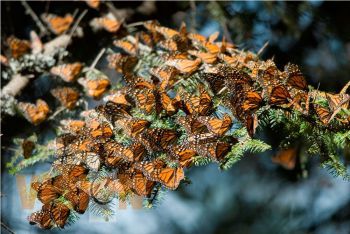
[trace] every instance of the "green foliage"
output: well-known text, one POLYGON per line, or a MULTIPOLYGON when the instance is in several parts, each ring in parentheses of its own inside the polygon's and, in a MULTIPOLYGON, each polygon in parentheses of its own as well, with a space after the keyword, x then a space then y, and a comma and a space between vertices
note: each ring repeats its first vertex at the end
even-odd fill
POLYGON ((24 169, 25 168, 32 166, 40 162, 42 162, 50 160, 54 154, 54 150, 47 146, 52 144, 52 142, 48 142, 48 144, 44 145, 42 145, 37 143, 37 139, 35 135, 32 136, 28 138, 28 140, 32 140, 35 144, 35 148, 31 157, 27 159, 24 158, 23 153, 22 147, 22 143, 24 139, 17 139, 19 138, 14 139, 15 147, 14 151, 14 155, 12 156, 11 161, 6 164, 6 166, 9 170, 10 175, 11 174, 15 174, 24 169))
MULTIPOLYGON (((230 168, 238 161, 247 153, 261 153, 271 149, 271 146, 260 140, 251 138, 246 134, 245 136, 241 138, 239 142, 233 146, 230 152, 226 155, 225 159, 226 159, 220 166, 220 168, 226 170, 230 168)), ((235 134, 241 136, 246 128, 242 128, 238 130, 237 130, 235 134)))

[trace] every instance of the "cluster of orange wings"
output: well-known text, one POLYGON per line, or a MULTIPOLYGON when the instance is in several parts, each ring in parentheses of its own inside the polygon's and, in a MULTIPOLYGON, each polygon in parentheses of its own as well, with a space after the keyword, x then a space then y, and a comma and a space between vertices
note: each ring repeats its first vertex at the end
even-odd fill
MULTIPOLYGON (((234 122, 240 121, 246 125, 249 134, 253 137, 258 121, 258 112, 262 107, 281 108, 287 110, 295 110, 307 115, 310 109, 317 111, 320 121, 329 123, 331 116, 321 111, 316 104, 310 105, 310 99, 315 98, 308 91, 307 83, 297 66, 288 64, 283 71, 278 70, 273 61, 260 61, 255 54, 238 51, 234 45, 224 39, 220 42, 215 42, 218 36, 216 32, 208 38, 198 34, 188 33, 184 24, 179 31, 160 26, 156 21, 149 21, 142 24, 147 30, 114 42, 115 46, 122 49, 122 53, 115 53, 108 56, 109 66, 124 75, 125 86, 104 98, 106 103, 85 114, 85 121, 77 120, 68 120, 63 123, 64 134, 56 139, 56 158, 54 166, 60 175, 38 184, 33 185, 38 192, 38 199, 44 203, 42 210, 32 215, 29 220, 45 228, 49 228, 53 225, 64 227, 70 209, 83 213, 88 205, 89 198, 100 202, 99 191, 103 189, 124 198, 131 194, 148 197, 152 196, 152 192, 162 186, 174 190, 185 177, 184 170, 192 165, 196 157, 207 158, 217 162, 224 162, 225 157, 238 140, 228 134, 234 122), (146 75, 135 71, 142 54, 156 52, 163 64, 147 69, 146 75), (103 167, 112 172, 103 183, 86 178, 88 171, 97 172, 103 167), (194 74, 199 74, 200 81, 196 83, 196 92, 190 93, 180 86, 182 81, 193 79, 194 74), (213 102, 215 97, 220 97, 222 101, 221 105, 226 106, 232 112, 216 115, 218 105, 213 102), (150 121, 155 117, 158 122, 171 121, 173 126, 165 128, 150 121)), ((327 94, 335 102, 334 109, 349 103, 342 99, 350 97, 344 95, 340 96, 327 94)), ((67 81, 73 80, 69 75, 61 77, 67 81)))

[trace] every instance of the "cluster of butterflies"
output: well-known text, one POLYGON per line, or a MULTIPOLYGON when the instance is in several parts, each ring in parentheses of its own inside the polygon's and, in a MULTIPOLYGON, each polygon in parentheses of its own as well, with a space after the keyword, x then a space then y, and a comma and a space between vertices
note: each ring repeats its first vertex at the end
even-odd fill
POLYGON ((44 203, 42 210, 29 217, 30 222, 35 223, 44 228, 49 228, 53 226, 64 227, 71 209, 83 214, 90 199, 101 203, 99 191, 106 190, 120 197, 126 197, 131 194, 148 197, 161 186, 172 190, 176 189, 185 178, 184 170, 190 167, 198 157, 221 163, 239 140, 229 134, 235 121, 244 123, 250 136, 254 136, 260 110, 266 107, 298 111, 306 115, 315 110, 318 120, 325 124, 329 124, 333 118, 340 118, 338 108, 346 108, 349 103, 349 94, 325 94, 331 109, 320 112, 322 107, 312 102, 320 96, 309 91, 307 82, 296 65, 288 64, 283 71, 279 70, 272 60, 260 61, 255 54, 238 50, 224 39, 220 42, 215 42, 219 34, 215 33, 207 38, 199 34, 188 33, 184 24, 178 31, 159 25, 155 20, 141 23, 146 30, 120 40, 114 41, 114 45, 124 52, 108 55, 109 66, 124 75, 125 86, 103 98, 107 102, 84 114, 85 120, 67 120, 63 122, 63 134, 56 139, 56 159, 53 165, 59 175, 39 183, 34 183, 33 187, 38 193, 38 199, 44 203), (149 68, 144 76, 134 70, 140 65, 142 53, 156 53, 163 61, 160 65, 149 68), (112 172, 103 182, 97 182, 85 175, 98 173, 102 168, 112 172), (195 90, 191 93, 181 86, 183 80, 191 80, 195 74, 199 74, 195 90), (222 104, 231 112, 218 115, 218 105, 213 102, 218 96, 222 104), (166 126, 158 123, 169 122, 166 126))

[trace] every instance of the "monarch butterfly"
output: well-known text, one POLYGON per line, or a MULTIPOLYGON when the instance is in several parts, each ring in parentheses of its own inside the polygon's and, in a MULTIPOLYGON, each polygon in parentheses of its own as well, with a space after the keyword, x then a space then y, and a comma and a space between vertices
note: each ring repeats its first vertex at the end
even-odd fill
POLYGON ((198 121, 206 125, 206 126, 210 132, 218 136, 222 136, 223 135, 229 130, 232 125, 232 121, 231 117, 227 114, 225 114, 222 120, 220 119, 210 117, 206 117, 202 116, 197 118, 198 121))
POLYGON ((226 142, 214 141, 215 142, 199 143, 195 143, 193 147, 193 151, 194 149, 198 154, 199 155, 203 157, 208 157, 215 161, 221 161, 226 155, 230 150, 232 145, 231 144, 226 142))
POLYGON ((280 85, 275 87, 274 87, 271 92, 270 97, 269 104, 272 105, 279 105, 288 104, 290 101, 291 97, 288 91, 284 86, 280 85))
POLYGON ((85 126, 85 122, 81 120, 75 120, 67 119, 65 120, 61 120, 60 123, 62 125, 62 129, 65 133, 66 132, 74 134, 80 134, 85 126))
POLYGON ((270 95, 273 88, 277 86, 281 83, 279 79, 279 71, 277 67, 273 61, 272 60, 268 60, 258 67, 256 76, 258 81, 263 88, 266 94, 266 95, 270 95))
POLYGON ((25 138, 22 142, 21 146, 22 150, 23 157, 26 159, 30 158, 32 155, 35 148, 35 143, 33 141, 26 139, 25 138))
POLYGON ((215 44, 214 43, 214 42, 217 38, 218 37, 218 33, 213 33, 213 34, 209 36, 208 40, 202 40, 200 37, 199 41, 197 38, 193 38, 191 39, 195 47, 200 50, 203 49, 207 50, 205 51, 212 54, 218 54, 220 51, 220 47, 215 44))
POLYGON ((189 114, 206 115, 211 111, 212 103, 212 99, 208 92, 207 92, 203 86, 199 86, 199 93, 200 93, 199 97, 195 96, 190 97, 186 97, 184 101, 184 111, 189 114))
POLYGON ((226 63, 226 64, 231 66, 235 64, 236 62, 237 64, 237 59, 234 57, 224 54, 220 53, 219 55, 218 53, 218 58, 226 63))
POLYGON ((107 103, 103 105, 101 105, 95 108, 95 109, 97 112, 97 113, 101 114, 109 121, 113 124, 114 124, 117 119, 122 118, 129 118, 130 116, 130 114, 125 110, 125 106, 123 105, 117 104, 111 101, 107 101, 107 103))
POLYGON ((104 97, 103 100, 106 102, 110 101, 118 105, 123 106, 126 110, 130 108, 133 105, 127 100, 129 99, 126 94, 125 94, 121 92, 116 92, 104 97))
POLYGON ((144 111, 148 114, 152 112, 156 106, 156 98, 154 94, 153 90, 146 90, 148 91, 137 93, 136 95, 137 105, 140 109, 144 111))
POLYGON ((137 106, 142 110, 149 114, 154 110, 155 110, 158 115, 163 109, 167 115, 171 115, 177 112, 178 108, 178 102, 177 98, 171 99, 165 91, 151 83, 142 79, 138 79, 132 82, 133 89, 130 93, 134 93, 135 99, 136 97, 137 106))
POLYGON ((332 111, 336 111, 340 107, 346 109, 347 109, 349 105, 350 95, 346 94, 334 94, 326 93, 326 97, 330 108, 332 111))
POLYGON ((183 169, 179 167, 177 168, 173 168, 167 167, 165 163, 163 161, 159 160, 153 160, 155 161, 141 163, 137 165, 146 177, 148 179, 152 181, 156 181, 161 183, 163 185, 169 189, 173 190, 177 188, 178 187, 181 180, 184 179, 184 173, 183 169))
POLYGON ((202 42, 205 42, 207 40, 206 37, 200 34, 194 33, 188 33, 187 36, 192 42, 196 42, 196 41, 204 43, 202 42))
POLYGON ((111 33, 115 33, 119 31, 123 23, 117 20, 113 17, 103 16, 105 17, 94 18, 90 23, 90 25, 97 29, 103 28, 105 30, 111 33))
POLYGON ((161 34, 167 39, 174 38, 172 37, 177 36, 181 34, 177 31, 170 28, 164 27, 165 26, 160 26, 155 24, 153 27, 154 27, 154 30, 161 34))
POLYGON ((123 55, 119 53, 113 53, 115 54, 110 54, 107 58, 107 59, 109 62, 109 67, 110 67, 114 69, 118 72, 123 74, 127 74, 132 73, 132 72, 138 61, 138 58, 133 56, 125 55, 123 55))
POLYGON ((48 204, 54 200, 60 197, 64 192, 64 188, 59 188, 51 184, 41 184, 38 188, 37 192, 37 196, 40 201, 44 204, 48 204))
POLYGON ((89 132, 92 137, 94 138, 98 138, 100 137, 104 138, 108 138, 112 137, 113 134, 113 130, 108 122, 103 121, 102 123, 98 121, 94 120, 93 120, 87 124, 88 129, 89 127, 89 132))
POLYGON ((150 196, 153 189, 156 183, 153 181, 149 180, 145 177, 141 171, 136 171, 132 177, 132 189, 137 195, 142 196, 150 196))
POLYGON ((102 96, 108 89, 110 86, 110 82, 108 78, 101 77, 97 79, 79 79, 79 83, 81 83, 87 90, 87 94, 95 99, 99 100, 102 96))
POLYGON ((315 104, 314 103, 314 108, 319 119, 324 125, 327 125, 329 123, 330 119, 330 118, 332 115, 332 114, 328 108, 320 106, 321 105, 315 104))
POLYGON ((125 153, 121 156, 130 162, 140 162, 143 158, 146 152, 146 150, 144 146, 142 144, 138 143, 134 143, 131 147, 131 148, 128 149, 130 153, 127 154, 125 153))
POLYGON ((33 213, 29 216, 27 218, 29 222, 29 224, 33 225, 37 224, 40 228, 45 229, 49 229, 53 227, 53 223, 51 218, 50 209, 50 204, 45 204, 47 205, 43 205, 42 209, 39 211, 33 213))
POLYGON ((154 128, 152 129, 148 129, 142 133, 141 143, 145 146, 147 150, 151 152, 156 151, 164 150, 165 149, 170 145, 174 143, 177 139, 177 132, 169 129, 154 128))
POLYGON ((199 69, 199 65, 201 64, 201 59, 197 58, 196 60, 182 59, 174 59, 166 61, 165 64, 166 65, 173 67, 180 71, 179 72, 187 74, 191 74, 199 69))
POLYGON ((65 196, 66 199, 71 202, 72 205, 74 210, 77 212, 81 214, 85 213, 85 212, 88 207, 89 201, 89 196, 87 193, 80 189, 76 188, 76 189, 69 191, 65 196))
POLYGON ((68 82, 74 82, 77 76, 80 72, 82 68, 83 67, 81 63, 75 62, 77 63, 65 64, 53 67, 50 69, 51 74, 56 75, 60 77, 65 81, 68 82))
POLYGON ((148 127, 149 127, 151 123, 149 121, 141 119, 133 118, 121 118, 116 121, 116 124, 123 129, 124 133, 125 133, 129 136, 133 137, 142 132, 148 127))
POLYGON ((99 0, 84 0, 88 6, 94 9, 98 9, 100 5, 101 1, 99 0))
POLYGON ((134 44, 129 41, 123 40, 116 40, 112 43, 117 47, 118 47, 122 49, 126 52, 131 55, 136 55, 138 50, 136 42, 135 44, 134 44))
POLYGON ((76 102, 78 101, 79 97, 79 93, 74 88, 66 87, 60 87, 51 90, 51 94, 57 99, 58 99, 61 104, 67 108, 71 110, 72 109, 76 106, 76 102))
POLYGON ((183 126, 185 130, 188 135, 199 134, 206 132, 208 132, 208 130, 206 126, 199 121, 198 120, 198 119, 192 116, 181 116, 183 117, 179 117, 176 119, 177 123, 183 126))
POLYGON ((27 120, 31 123, 35 125, 37 125, 41 123, 46 120, 50 111, 49 107, 45 101, 40 99, 38 99, 35 105, 31 103, 20 102, 18 103, 18 107, 19 109, 27 120))
POLYGON ((250 137, 253 137, 255 133, 256 129, 258 125, 258 118, 257 114, 253 113, 255 114, 247 114, 245 117, 245 125, 247 129, 247 131, 250 137))
POLYGON ((74 20, 72 15, 71 14, 67 14, 63 17, 52 14, 42 14, 41 17, 45 23, 49 26, 49 28, 54 34, 59 35, 67 31, 70 27, 74 20))
POLYGON ((286 79, 287 85, 288 85, 294 88, 302 90, 307 90, 308 86, 307 87, 307 83, 304 77, 299 69, 297 65, 291 64, 290 63, 286 65, 284 70, 287 76, 287 81, 286 79))
POLYGON ((84 162, 88 168, 92 171, 98 171, 100 169, 101 163, 99 156, 99 155, 93 152, 87 152, 84 156, 84 162))
POLYGON ((168 66, 164 66, 160 67, 155 67, 149 70, 151 74, 159 79, 161 83, 160 84, 160 89, 163 90, 164 90, 171 87, 175 83, 175 79, 174 79, 179 73, 177 69, 173 67, 168 66))
POLYGON ((191 165, 193 161, 193 157, 197 155, 197 152, 183 145, 179 145, 175 146, 172 146, 169 151, 170 151, 170 153, 179 163, 179 164, 182 168, 186 168, 190 166, 191 165))
POLYGON ((291 147, 286 149, 281 150, 272 158, 272 162, 276 163, 280 165, 286 169, 291 170, 295 168, 297 156, 297 148, 295 147, 291 147))
POLYGON ((262 100, 262 98, 259 93, 253 91, 249 91, 244 94, 245 95, 243 103, 241 107, 245 112, 252 111, 256 110, 257 109, 261 106, 262 100))
POLYGON ((29 223, 32 225, 36 224, 41 228, 45 229, 49 229, 56 225, 62 229, 65 225, 67 220, 70 213, 70 210, 65 204, 61 203, 50 203, 52 204, 47 204, 43 205, 41 210, 37 212, 32 213, 28 218, 29 223))
POLYGON ((29 52, 31 47, 30 44, 30 42, 26 40, 22 40, 17 38, 13 36, 9 36, 11 37, 7 38, 7 43, 10 49, 12 57, 16 59, 29 52))
POLYGON ((203 78, 208 82, 211 89, 215 94, 218 94, 225 86, 225 77, 224 77, 217 73, 204 73, 200 76, 203 78))
POLYGON ((250 86, 252 85, 253 81, 251 77, 246 73, 239 70, 225 65, 226 66, 220 66, 218 70, 220 75, 225 78, 225 85, 230 91, 231 92, 237 92, 239 88, 245 85, 250 86))
POLYGON ((189 54, 201 59, 203 63, 210 64, 212 64, 216 62, 217 60, 217 56, 218 55, 204 52, 202 52, 194 50, 190 50, 186 52, 190 53, 189 54))

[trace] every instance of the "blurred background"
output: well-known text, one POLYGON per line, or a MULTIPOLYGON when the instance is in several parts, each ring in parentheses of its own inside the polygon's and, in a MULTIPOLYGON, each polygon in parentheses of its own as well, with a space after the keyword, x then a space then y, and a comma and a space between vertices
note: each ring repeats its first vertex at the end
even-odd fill
MULTIPOLYGON (((286 170, 271 162, 271 156, 275 153, 270 151, 261 155, 248 155, 227 171, 220 171, 216 164, 191 169, 186 173, 192 182, 188 185, 181 185, 178 191, 168 191, 162 195, 162 200, 151 210, 119 209, 117 200, 114 207, 115 215, 107 222, 91 214, 82 215, 78 222, 63 231, 67 233, 311 233, 350 233, 350 184, 339 178, 333 178, 326 170, 319 168, 317 159, 311 159, 304 168, 298 165, 292 170, 286 170)), ((350 2, 325 2, 321 1, 305 2, 201 2, 197 1, 185 2, 129 2, 111 2, 120 13, 125 15, 126 23, 155 19, 163 25, 178 28, 182 21, 186 22, 189 29, 207 36, 218 30, 241 49, 258 52, 268 41, 268 45, 261 56, 264 60, 272 57, 280 69, 289 62, 298 64, 311 85, 322 90, 338 92, 350 78, 350 2)), ((25 217, 34 210, 22 210, 15 176, 9 175, 5 164, 10 160, 13 137, 27 137, 33 130, 39 137, 39 142, 54 136, 48 123, 35 128, 21 118, 5 116, 2 120, 1 177, 1 219, 3 232, 26 233, 62 233, 61 230, 41 231, 37 227, 29 225, 25 217)), ((99 11, 89 10, 81 24, 84 29, 84 37, 76 40, 68 48, 70 59, 90 64, 100 49, 111 45, 112 38, 108 33, 91 31, 87 25, 90 19, 99 16, 99 11)), ((1 2, 1 37, 5 38, 10 35, 15 35, 20 38, 29 38, 29 30, 37 30, 35 23, 26 13, 20 2, 1 2)), ((37 14, 48 12, 61 15, 88 8, 82 2, 27 1, 37 14)), ((41 79, 27 86, 20 98, 26 101, 47 95, 50 89, 49 85, 41 79), (40 94, 31 92, 38 85, 43 87, 40 94)), ((28 185, 31 176, 49 169, 49 162, 24 170, 21 174, 26 175, 28 185)), ((103 59, 97 67, 110 76, 116 76, 103 59)), ((272 145, 278 133, 273 132, 265 136, 272 145)), ((34 209, 41 208, 38 201, 34 209)), ((90 103, 92 108, 97 103, 90 103)), ((6 81, 2 80, 2 86, 6 81)))

